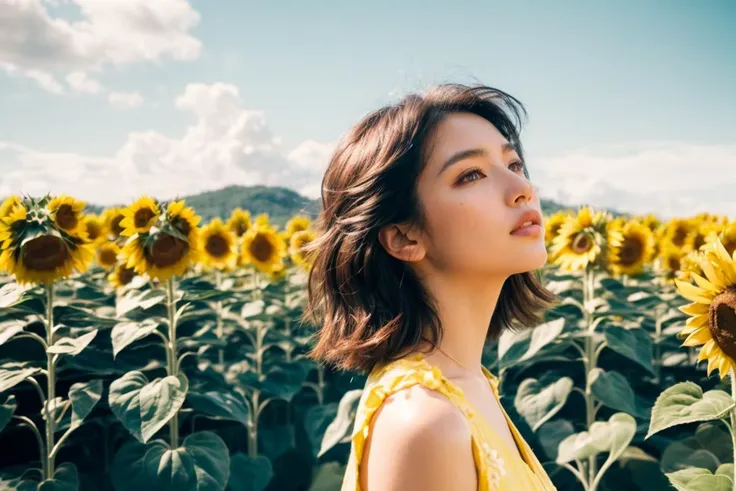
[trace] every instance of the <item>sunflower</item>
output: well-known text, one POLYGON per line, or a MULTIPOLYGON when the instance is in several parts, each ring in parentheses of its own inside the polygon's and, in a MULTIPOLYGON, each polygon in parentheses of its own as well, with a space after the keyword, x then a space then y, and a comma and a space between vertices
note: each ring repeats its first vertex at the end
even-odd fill
POLYGON ((166 213, 160 215, 154 227, 150 229, 149 233, 137 233, 130 237, 123 247, 122 253, 126 260, 126 266, 133 269, 140 275, 147 274, 152 278, 165 281, 174 276, 181 276, 185 273, 192 262, 196 261, 197 255, 199 230, 197 226, 201 218, 195 215, 194 210, 186 205, 183 200, 170 202, 166 208, 166 213))
POLYGON ((81 226, 84 230, 86 237, 89 242, 94 244, 103 242, 107 239, 104 221, 96 215, 92 214, 87 214, 82 217, 82 222, 81 226))
POLYGON ((681 295, 693 303, 679 308, 682 312, 691 316, 678 336, 684 339, 683 346, 702 346, 698 361, 708 360, 707 372, 709 376, 714 369, 718 369, 722 380, 736 365, 736 253, 730 257, 720 240, 706 246, 699 260, 705 277, 697 274, 692 274, 695 285, 689 282, 676 280, 676 285, 681 295))
POLYGON ((20 197, 16 195, 12 195, 5 199, 0 206, 0 219, 10 214, 13 208, 22 204, 22 201, 20 197))
POLYGON ((271 273, 273 269, 278 267, 286 253, 286 245, 284 241, 275 230, 267 226, 258 226, 254 225, 243 237, 241 256, 242 254, 241 264, 253 264, 260 271, 266 273, 271 273))
POLYGON ((160 215, 160 211, 158 203, 150 197, 144 196, 122 211, 123 218, 119 224, 122 229, 121 235, 127 236, 131 236, 137 233, 148 233, 149 231, 160 215))
POLYGON ((235 208, 227 222, 227 226, 237 237, 241 237, 252 227, 250 212, 239 208, 235 208))
POLYGON ((706 243, 714 243, 719 239, 730 256, 736 251, 736 221, 723 225, 720 230, 712 229, 706 239, 706 243))
POLYGON ((86 229, 81 227, 82 221, 82 211, 86 203, 65 195, 61 195, 52 199, 48 204, 48 209, 51 214, 56 225, 59 229, 73 236, 82 236, 86 241, 86 229))
POLYGON ((551 250, 552 261, 566 270, 579 270, 584 269, 590 264, 597 263, 602 255, 601 253, 606 243, 608 233, 607 225, 610 220, 610 215, 602 211, 594 211, 589 207, 582 207, 575 216, 570 216, 560 227, 558 235, 553 239, 551 250))
MULTIPOLYGON (((47 197, 39 200, 27 198, 11 207, 9 213, 2 219, 3 225, 0 234, 3 249, 0 255, 0 268, 15 276, 17 283, 48 284, 71 275, 74 271, 84 272, 94 257, 92 247, 77 235, 69 233, 70 228, 62 229, 59 220, 65 226, 72 224, 64 218, 59 219, 57 212, 61 207, 58 200, 52 210, 50 204, 55 201, 47 197)), ((79 228, 74 226, 75 232, 79 228)), ((68 200, 61 203, 67 204, 68 200)))
POLYGON ((276 263, 268 274, 270 281, 274 283, 281 281, 286 277, 286 270, 285 266, 283 262, 278 262, 280 263, 276 263))
POLYGON ((309 229, 311 226, 311 218, 304 216, 294 216, 287 222, 286 227, 286 231, 289 236, 290 237, 297 232, 309 229))
POLYGON ((693 223, 691 220, 680 218, 675 218, 668 223, 664 232, 663 239, 678 248, 687 248, 687 240, 693 228, 693 223))
POLYGON ((303 248, 315 239, 315 233, 310 230, 304 230, 295 233, 292 236, 289 243, 289 253, 292 260, 295 264, 308 270, 311 265, 311 258, 305 255, 303 248))
POLYGON ((103 219, 105 228, 108 233, 108 238, 111 240, 117 240, 121 235, 124 229, 120 224, 125 217, 122 212, 125 209, 116 207, 105 210, 103 214, 103 219))
POLYGON ((199 243, 200 247, 199 256, 201 262, 206 266, 218 269, 226 269, 234 266, 237 255, 237 239, 234 233, 223 224, 222 220, 218 219, 213 220, 207 225, 201 229, 199 243))
POLYGON ((97 262, 103 269, 109 269, 116 265, 118 261, 118 256, 122 250, 115 242, 109 241, 97 247, 97 262))
POLYGON ((557 235, 561 226, 573 215, 567 211, 560 211, 553 214, 547 218, 544 225, 545 233, 545 240, 548 245, 551 245, 552 241, 557 235))
POLYGON ((652 232, 648 227, 634 220, 624 224, 620 229, 620 234, 613 235, 610 245, 609 252, 609 265, 613 274, 633 276, 639 274, 643 271, 645 265, 650 261, 653 256, 654 250, 654 241, 652 232))
POLYGON ((649 228, 653 232, 659 229, 662 223, 660 219, 656 215, 652 214, 649 214, 641 218, 641 223, 645 226, 649 228))
POLYGON ((272 226, 269 221, 269 215, 266 213, 262 213, 258 215, 254 218, 253 224, 254 226, 263 227, 272 227, 272 226))
POLYGON ((136 275, 134 268, 129 268, 124 264, 118 264, 114 269, 108 276, 108 280, 112 286, 116 288, 120 288, 130 283, 136 275))

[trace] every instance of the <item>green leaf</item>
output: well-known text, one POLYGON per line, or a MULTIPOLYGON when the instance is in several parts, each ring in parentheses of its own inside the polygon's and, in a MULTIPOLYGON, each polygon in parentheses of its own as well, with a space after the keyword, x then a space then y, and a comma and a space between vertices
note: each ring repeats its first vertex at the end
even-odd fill
POLYGON ((96 336, 99 330, 95 329, 77 338, 63 337, 59 339, 51 346, 47 349, 47 353, 52 354, 66 354, 76 356, 84 350, 96 336))
POLYGON ((320 466, 319 466, 314 475, 309 491, 340 491, 345 474, 346 466, 336 462, 329 462, 320 466))
POLYGON ((162 290, 147 290, 143 291, 129 290, 119 301, 116 308, 116 313, 119 318, 136 309, 146 310, 164 301, 166 297, 166 293, 162 290))
POLYGON ((144 374, 139 371, 132 371, 111 383, 109 394, 109 404, 112 411, 118 419, 140 442, 145 443, 177 413, 184 403, 188 387, 188 381, 183 374, 156 379, 149 383, 144 374))
POLYGON ((23 331, 24 326, 24 322, 16 320, 11 320, 0 323, 0 346, 6 342, 14 336, 19 333, 23 331))
POLYGON ((645 416, 645 414, 636 404, 636 400, 634 392, 626 378, 621 373, 614 371, 607 372, 599 368, 595 368, 590 372, 591 384, 591 391, 594 397, 606 406, 621 411, 631 414, 645 416))
POLYGON ((733 474, 729 475, 722 473, 712 474, 709 470, 700 468, 689 468, 666 474, 673 486, 679 491, 732 491, 733 487, 733 474))
POLYGON ((132 343, 149 335, 157 329, 159 324, 154 319, 146 319, 141 322, 122 322, 115 325, 111 332, 111 339, 113 350, 113 359, 126 347, 132 343))
POLYGON ((317 456, 318 458, 325 454, 330 449, 340 443, 345 443, 350 441, 355 417, 363 391, 362 389, 355 389, 347 392, 343 395, 338 406, 335 418, 326 429, 323 437, 321 446, 317 456))
POLYGON ((228 480, 230 465, 230 459, 227 447, 220 437, 213 432, 205 431, 189 435, 178 448, 172 450, 164 440, 156 440, 146 445, 134 440, 123 446, 115 456, 111 475, 113 487, 117 491, 141 491, 145 490, 168 491, 223 491, 228 480))
POLYGON ((653 375, 654 369, 652 362, 653 357, 652 344, 648 333, 641 328, 627 329, 616 326, 608 326, 605 331, 605 336, 606 342, 609 348, 637 363, 653 375))
POLYGON ((608 460, 615 460, 624 452, 636 433, 636 422, 632 416, 624 413, 616 413, 606 422, 597 421, 592 424, 589 431, 585 431, 568 436, 559 444, 556 462, 562 464, 578 459, 584 459, 602 452, 609 452, 608 460))
POLYGON ((247 319, 261 315, 265 309, 265 302, 262 300, 256 300, 243 305, 241 312, 241 316, 243 319, 247 319))
POLYGON ((80 426, 84 420, 92 411, 101 398, 103 389, 103 380, 91 380, 86 382, 75 383, 70 388, 68 394, 72 409, 72 414, 71 427, 72 430, 80 426))
POLYGON ((564 405, 573 388, 573 380, 569 377, 563 377, 548 385, 544 386, 535 378, 525 379, 519 387, 514 402, 515 407, 521 416, 523 416, 533 431, 537 431, 541 425, 550 420, 564 405))
POLYGON ((713 390, 703 393, 702 389, 695 383, 687 381, 675 385, 663 391, 654 404, 649 430, 645 438, 649 437, 658 432, 673 426, 683 424, 700 421, 708 421, 724 418, 735 405, 733 398, 726 392, 719 390, 713 390))
POLYGON ((15 396, 11 394, 7 398, 0 406, 0 433, 4 428, 8 423, 9 423, 13 416, 17 406, 15 396))
POLYGON ((36 367, 26 367, 21 364, 11 362, 3 364, 3 368, 0 368, 0 393, 8 390, 32 376, 41 373, 41 369, 36 367))
POLYGON ((694 435, 679 438, 666 447, 662 453, 660 460, 660 466, 663 472, 672 472, 692 467, 705 468, 714 473, 722 463, 733 459, 731 436, 729 432, 724 430, 719 422, 713 421, 700 424, 696 429, 694 435))
POLYGON ((38 487, 38 491, 78 491, 79 487, 79 480, 77 470, 74 464, 70 463, 64 463, 57 467, 55 471, 52 479, 42 481, 38 487))
POLYGON ((230 475, 226 490, 233 491, 263 491, 267 486, 273 476, 273 470, 269 459, 263 456, 257 456, 252 458, 242 453, 236 453, 231 457, 230 471, 230 475))
POLYGON ((187 401, 194 410, 205 415, 235 421, 245 425, 248 420, 248 410, 241 394, 236 392, 209 391, 204 393, 196 392, 189 392, 187 395, 187 401))
POLYGON ((540 325, 530 330, 531 334, 528 338, 528 346, 526 346, 527 335, 505 331, 501 338, 505 336, 508 338, 503 342, 508 347, 501 356, 505 367, 515 363, 519 363, 530 359, 538 353, 546 346, 554 341, 564 329, 565 322, 565 318, 559 318, 554 320, 540 325), (524 353, 520 355, 520 348, 524 347, 525 345, 526 349, 524 353), (517 343, 520 347, 516 348, 517 343), (511 349, 512 346, 517 349, 511 349), (511 354, 513 350, 513 357, 511 354))
POLYGON ((330 423, 334 420, 337 413, 338 403, 333 402, 331 403, 311 406, 306 412, 304 416, 304 426, 311 448, 313 456, 318 457, 325 432, 330 423))

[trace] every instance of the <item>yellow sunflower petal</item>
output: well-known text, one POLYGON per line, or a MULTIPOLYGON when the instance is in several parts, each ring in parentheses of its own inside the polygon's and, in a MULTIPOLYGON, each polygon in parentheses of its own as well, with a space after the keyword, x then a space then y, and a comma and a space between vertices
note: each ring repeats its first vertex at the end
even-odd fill
POLYGON ((709 306, 705 304, 701 303, 692 303, 685 306, 682 306, 677 309, 686 314, 693 316, 703 315, 709 313, 709 306))
POLYGON ((707 327, 702 327, 691 334, 688 337, 681 345, 684 346, 692 347, 701 345, 712 339, 710 331, 707 327))
POLYGON ((705 343, 699 353, 697 361, 700 362, 711 357, 715 350, 719 349, 713 338, 705 343))
POLYGON ((721 289, 716 288, 712 283, 701 276, 694 272, 691 272, 691 278, 694 279, 698 286, 703 289, 707 291, 712 292, 715 294, 719 293, 721 289))
POLYGON ((699 327, 708 326, 709 316, 710 315, 704 314, 688 318, 685 325, 692 327, 699 327))
POLYGON ((697 302, 706 304, 710 304, 714 297, 713 293, 704 290, 690 283, 679 280, 675 280, 675 283, 681 295, 685 298, 693 302, 697 302))

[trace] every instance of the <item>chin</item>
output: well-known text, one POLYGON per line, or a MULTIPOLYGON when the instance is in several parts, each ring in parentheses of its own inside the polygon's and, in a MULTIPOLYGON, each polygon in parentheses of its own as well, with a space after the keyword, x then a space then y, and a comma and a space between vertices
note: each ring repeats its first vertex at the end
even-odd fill
POLYGON ((547 250, 543 242, 538 246, 540 247, 530 248, 525 251, 522 257, 518 257, 519 273, 532 271, 543 267, 547 263, 548 255, 547 250))

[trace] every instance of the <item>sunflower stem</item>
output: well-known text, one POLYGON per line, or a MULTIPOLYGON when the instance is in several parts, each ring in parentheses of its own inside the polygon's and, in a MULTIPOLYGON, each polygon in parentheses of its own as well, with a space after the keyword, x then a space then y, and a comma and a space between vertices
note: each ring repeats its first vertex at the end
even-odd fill
MULTIPOLYGON (((55 456, 51 454, 51 449, 54 448, 55 424, 54 418, 51 417, 51 404, 55 397, 55 363, 56 359, 55 355, 47 353, 47 394, 45 407, 46 415, 46 422, 45 426, 46 434, 46 444, 42 458, 46 465, 44 467, 45 472, 44 479, 52 479, 54 474, 54 468, 55 456)), ((53 311, 54 295, 54 283, 50 282, 46 284, 47 316, 47 346, 50 347, 54 344, 54 315, 53 311)))
MULTIPOLYGON (((216 318, 216 335, 221 344, 218 350, 218 362, 220 367, 224 369, 224 347, 222 346, 224 335, 223 331, 222 310, 222 303, 219 299, 215 304, 216 318)), ((222 272, 216 269, 215 274, 216 288, 219 292, 222 282, 222 272)))
MULTIPOLYGON (((586 425, 589 431, 595 421, 595 403, 592 391, 592 383, 591 378, 592 372, 595 367, 595 349, 592 329, 594 317, 591 305, 594 295, 594 282, 595 280, 594 271, 589 267, 584 270, 583 279, 583 290, 584 300, 583 304, 585 308, 585 324, 587 327, 587 331, 585 339, 585 356, 584 360, 586 384, 585 393, 586 425)), ((595 491, 593 484, 597 471, 597 463, 595 455, 588 458, 588 482, 591 486, 589 491, 595 491)))
MULTIPOLYGON (((730 425, 732 441, 734 458, 734 462, 736 462, 736 407, 730 411, 730 425)), ((730 374, 731 386, 731 390, 732 396, 736 401, 736 373, 733 368, 731 368, 730 374)), ((736 486, 736 467, 735 465, 733 478, 736 486)))
MULTIPOLYGON (((168 359, 169 362, 168 367, 169 375, 174 376, 178 375, 178 365, 176 356, 177 352, 176 345, 176 308, 175 283, 173 277, 167 281, 167 299, 169 330, 168 343, 167 350, 169 354, 168 359)), ((169 422, 170 434, 170 444, 172 449, 178 448, 179 433, 178 420, 178 412, 173 415, 169 422)))

